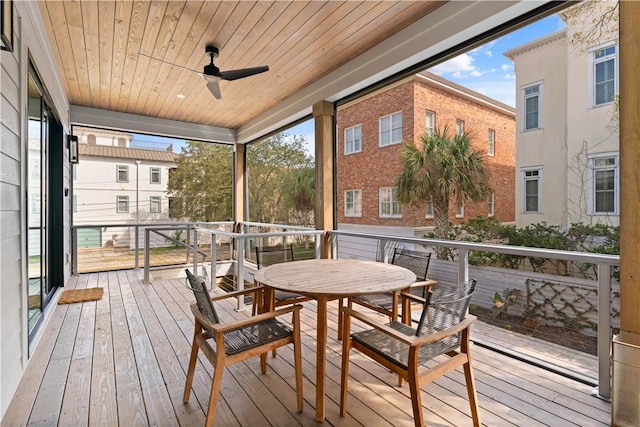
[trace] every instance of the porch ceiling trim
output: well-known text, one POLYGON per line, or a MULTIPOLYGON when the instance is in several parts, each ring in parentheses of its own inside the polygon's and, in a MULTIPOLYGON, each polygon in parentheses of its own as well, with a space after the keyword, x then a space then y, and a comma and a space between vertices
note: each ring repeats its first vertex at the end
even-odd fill
POLYGON ((183 139, 230 144, 234 144, 236 139, 236 130, 200 124, 171 120, 101 109, 72 105, 70 105, 70 120, 72 124, 86 126, 118 130, 130 132, 172 137, 183 139))

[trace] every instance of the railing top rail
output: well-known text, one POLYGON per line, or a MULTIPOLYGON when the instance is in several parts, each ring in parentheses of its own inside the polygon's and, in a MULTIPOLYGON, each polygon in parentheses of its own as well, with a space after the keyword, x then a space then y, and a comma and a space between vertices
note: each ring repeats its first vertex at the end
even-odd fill
POLYGON ((260 238, 267 237, 295 236, 316 235, 320 235, 324 234, 324 230, 311 230, 289 231, 276 232, 260 233, 240 233, 230 232, 218 230, 213 230, 196 227, 195 229, 200 232, 218 235, 240 239, 260 238))
POLYGON ((511 255, 566 260, 587 263, 596 263, 614 265, 619 265, 619 255, 599 254, 573 251, 569 251, 541 248, 536 248, 506 245, 493 244, 459 241, 436 239, 403 237, 344 231, 331 230, 327 233, 337 236, 348 236, 381 240, 391 240, 405 243, 434 246, 443 247, 450 247, 472 251, 498 252, 511 255))
POLYGON ((239 223, 239 225, 243 225, 259 227, 264 227, 279 228, 289 230, 316 230, 310 227, 297 226, 282 224, 276 224, 264 223, 244 221, 239 223))
POLYGON ((174 222, 152 223, 111 223, 89 224, 76 224, 71 226, 71 228, 81 228, 114 227, 158 227, 168 227, 189 226, 212 225, 234 225, 234 221, 223 221, 219 222, 174 222))

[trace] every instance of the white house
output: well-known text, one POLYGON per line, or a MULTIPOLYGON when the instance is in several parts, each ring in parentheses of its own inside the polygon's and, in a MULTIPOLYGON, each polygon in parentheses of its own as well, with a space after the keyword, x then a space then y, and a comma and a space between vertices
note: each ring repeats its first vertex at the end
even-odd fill
POLYGON ((505 56, 513 60, 516 74, 517 97, 516 102, 517 131, 516 136, 516 224, 522 226, 543 221, 564 227, 576 222, 618 225, 620 209, 619 196, 619 139, 616 115, 618 87, 618 60, 617 29, 611 30, 602 23, 597 42, 579 41, 601 14, 613 6, 616 2, 604 2, 590 12, 577 15, 570 10, 560 14, 567 24, 565 29, 506 52, 505 56))
MULTIPOLYGON (((109 225, 144 222, 169 222, 169 208, 167 190, 170 169, 176 167, 175 160, 178 155, 169 150, 156 150, 132 148, 133 135, 121 132, 80 127, 74 127, 73 132, 78 137, 79 161, 73 168, 72 200, 74 225, 109 225)), ((83 228, 78 231, 78 243, 81 247, 110 245, 127 247, 129 243, 128 228, 120 230, 109 228, 107 235, 103 233, 102 226, 92 228, 83 228)))

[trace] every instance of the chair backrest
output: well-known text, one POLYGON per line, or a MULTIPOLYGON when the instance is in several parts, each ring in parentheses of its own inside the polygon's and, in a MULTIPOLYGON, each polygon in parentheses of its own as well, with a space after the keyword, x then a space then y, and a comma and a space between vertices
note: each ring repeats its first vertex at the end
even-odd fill
POLYGON ((415 274, 418 281, 422 281, 426 280, 430 262, 431 253, 414 251, 401 248, 395 248, 392 260, 392 264, 404 267, 410 270, 415 274))
POLYGON ((446 329, 459 323, 465 318, 471 298, 476 289, 476 280, 473 279, 461 284, 450 293, 446 294, 435 295, 431 291, 427 303, 424 307, 416 331, 416 336, 420 336, 429 334, 446 329))
POLYGON ((294 261, 294 254, 292 245, 287 246, 256 246, 255 249, 257 269, 259 269, 263 267, 285 262, 294 261))
MULTIPOLYGON (((202 278, 194 275, 187 269, 185 269, 189 286, 194 294, 199 311, 209 320, 213 323, 220 323, 220 320, 211 299, 206 281, 202 278)), ((211 334, 212 332, 205 328, 211 334)))

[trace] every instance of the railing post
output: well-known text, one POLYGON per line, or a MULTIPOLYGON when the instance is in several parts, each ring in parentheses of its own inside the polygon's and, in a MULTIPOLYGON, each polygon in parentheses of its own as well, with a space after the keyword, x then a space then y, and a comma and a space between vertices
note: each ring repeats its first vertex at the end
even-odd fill
POLYGON ((210 265, 210 269, 211 273, 210 276, 211 290, 213 290, 214 285, 216 282, 216 276, 217 268, 216 264, 217 262, 217 258, 216 249, 217 251, 216 242, 216 237, 215 232, 211 234, 210 252, 211 260, 210 265))
MULTIPOLYGON (((188 226, 186 230, 187 232, 186 241, 186 245, 187 247, 191 245, 191 235, 190 231, 191 231, 189 227, 188 226)), ((188 264, 188 249, 186 249, 186 255, 185 264, 188 264)), ((194 275, 198 273, 194 271, 194 275)))
POLYGON ((611 374, 610 345, 612 337, 611 330, 611 266, 608 264, 598 263, 598 339, 597 343, 598 351, 598 386, 597 395, 608 400, 611 396, 611 374))
POLYGON ((459 258, 458 263, 458 283, 463 283, 469 280, 468 256, 468 249, 458 248, 458 255, 459 258))
POLYGON ((134 234, 135 238, 134 249, 134 268, 137 269, 139 268, 139 224, 134 225, 134 234))
MULTIPOLYGON (((237 243, 237 251, 236 270, 237 290, 241 291, 244 290, 244 247, 245 243, 244 238, 241 237, 242 241, 237 243)), ((239 311, 244 309, 244 295, 239 295, 237 299, 237 310, 239 311)))
POLYGON ((149 283, 150 254, 150 229, 145 228, 145 236, 144 259, 144 282, 149 283))
POLYGON ((192 254, 193 258, 193 271, 196 276, 198 273, 197 267, 198 267, 198 233, 194 226, 193 230, 194 234, 193 243, 193 250, 192 254))
POLYGON ((78 274, 78 228, 73 226, 72 231, 72 274, 74 275, 78 274))

